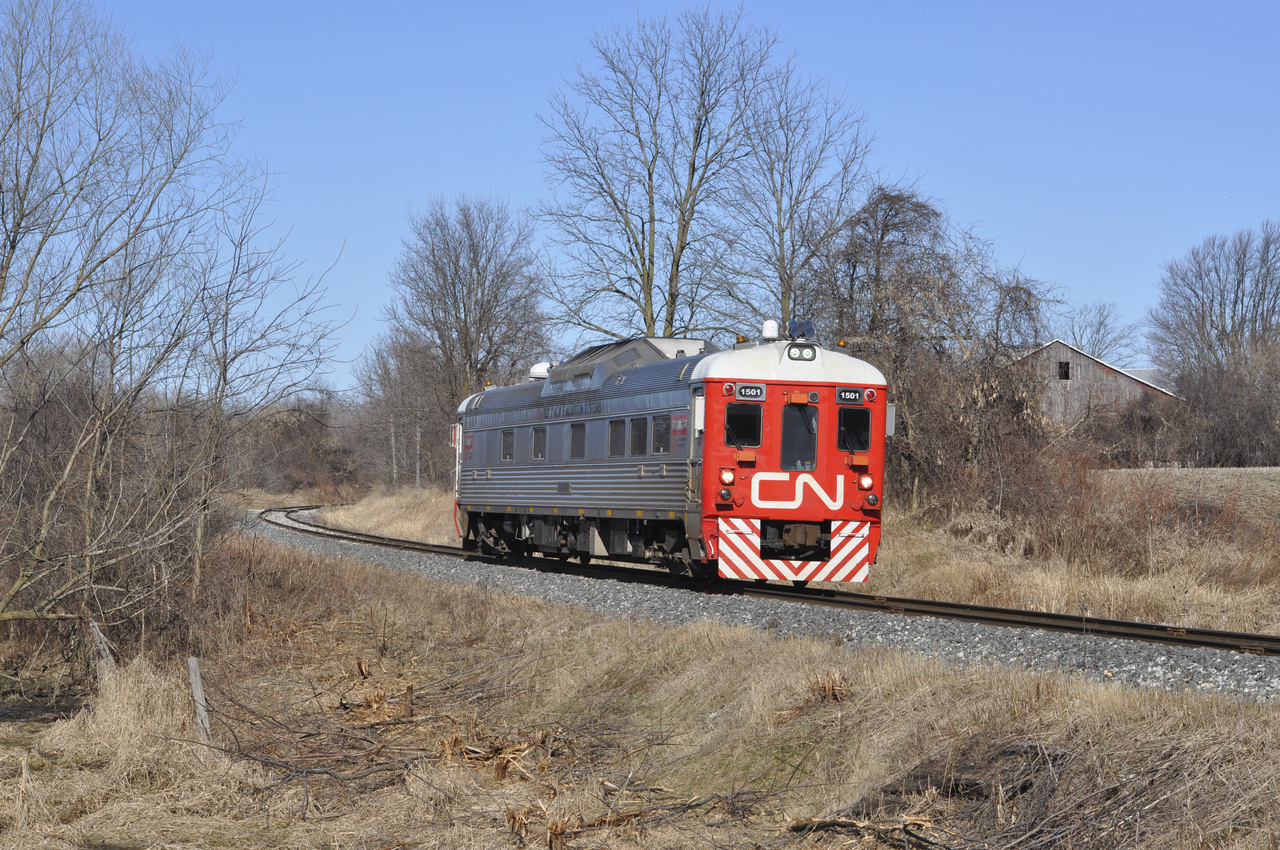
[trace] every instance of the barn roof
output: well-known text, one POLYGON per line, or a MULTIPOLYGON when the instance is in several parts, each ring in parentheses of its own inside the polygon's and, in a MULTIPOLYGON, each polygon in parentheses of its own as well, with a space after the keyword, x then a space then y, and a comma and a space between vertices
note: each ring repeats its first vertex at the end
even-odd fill
POLYGON ((1079 355, 1127 377, 1145 386, 1171 398, 1178 398, 1174 393, 1152 382, 1149 378, 1154 376, 1156 370, 1147 369, 1141 370, 1127 370, 1104 361, 1074 346, 1059 339, 1055 339, 1030 351, 1018 358, 1018 360, 1035 357, 1056 344, 1067 348, 1079 355))

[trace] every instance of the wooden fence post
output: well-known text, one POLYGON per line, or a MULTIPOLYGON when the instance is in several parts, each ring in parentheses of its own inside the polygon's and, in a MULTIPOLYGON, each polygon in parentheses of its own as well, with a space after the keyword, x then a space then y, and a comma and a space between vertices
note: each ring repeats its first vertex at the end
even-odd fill
POLYGON ((198 730, 202 740, 206 744, 212 743, 209 719, 198 661, 197 657, 188 657, 188 670, 191 690, 195 707, 198 730))

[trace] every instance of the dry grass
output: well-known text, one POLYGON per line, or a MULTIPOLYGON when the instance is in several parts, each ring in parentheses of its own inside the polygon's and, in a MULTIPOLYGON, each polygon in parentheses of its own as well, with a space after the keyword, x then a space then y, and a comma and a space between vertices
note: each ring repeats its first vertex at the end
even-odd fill
POLYGON ((871 846, 881 838, 903 847, 905 827, 942 845, 960 845, 962 836, 1010 847, 1037 824, 1061 846, 1272 847, 1280 769, 1277 709, 1189 695, 1173 695, 1000 669, 957 670, 897 653, 858 650, 817 639, 775 639, 747 629, 706 622, 674 630, 519 598, 260 545, 236 551, 210 580, 203 667, 221 753, 193 744, 190 703, 179 660, 160 670, 138 661, 108 680, 91 708, 38 734, 5 724, 0 772, 0 844, 11 847, 462 847, 517 845, 557 847, 871 846))
POLYGON ((967 514, 954 517, 937 531, 911 518, 890 514, 887 518, 880 558, 865 588, 870 592, 1046 610, 1200 627, 1280 633, 1280 555, 1274 547, 1277 511, 1258 507, 1280 496, 1280 470, 1181 470, 1112 470, 1090 476, 1090 501, 1082 515, 1066 517, 1058 530, 999 520, 994 514, 967 514), (1061 537, 1047 547, 1043 537, 1057 533, 1061 537))
POLYGON ((321 512, 320 519, 326 524, 336 527, 441 545, 457 545, 459 540, 453 521, 454 500, 450 492, 434 489, 406 489, 390 493, 375 493, 353 504, 330 507, 321 512))
POLYGON ((334 485, 304 488, 284 493, 276 493, 256 488, 246 488, 229 493, 230 500, 240 508, 250 510, 262 510, 308 504, 328 504, 353 503, 366 496, 368 491, 355 484, 334 485))
POLYGON ((1254 468, 1224 469, 1211 468, 1199 469, 1165 468, 1103 471, 1098 475, 1105 480, 1154 494, 1165 494, 1193 508, 1201 504, 1236 511, 1251 517, 1280 517, 1280 468, 1258 467, 1254 468))

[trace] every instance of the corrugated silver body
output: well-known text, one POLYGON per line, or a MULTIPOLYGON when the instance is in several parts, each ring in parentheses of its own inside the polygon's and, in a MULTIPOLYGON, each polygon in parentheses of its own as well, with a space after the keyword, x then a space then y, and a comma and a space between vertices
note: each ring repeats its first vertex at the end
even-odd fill
POLYGON ((498 506, 517 506, 538 514, 575 512, 579 509, 614 510, 619 517, 653 516, 657 513, 682 512, 691 508, 689 486, 691 478, 689 417, 692 393, 688 376, 701 355, 639 366, 607 376, 600 388, 548 394, 546 381, 490 390, 467 400, 460 412, 463 432, 457 489, 457 500, 479 511, 499 510, 498 506), (670 415, 674 423, 668 453, 653 452, 653 416, 670 415), (622 457, 609 457, 609 422, 624 421, 629 434, 622 457), (633 454, 629 437, 633 420, 644 420, 649 433, 643 454, 633 454), (572 457, 572 425, 583 427, 582 457, 572 457), (535 458, 534 429, 546 429, 545 457, 535 458), (508 439, 509 459, 504 459, 503 432, 512 432, 508 439))

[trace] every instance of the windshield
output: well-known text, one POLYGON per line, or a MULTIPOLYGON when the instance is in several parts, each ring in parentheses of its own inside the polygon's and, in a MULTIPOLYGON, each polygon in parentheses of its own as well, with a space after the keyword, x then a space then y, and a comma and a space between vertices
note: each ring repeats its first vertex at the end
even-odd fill
POLYGON ((814 471, 816 467, 818 412, 816 406, 788 404, 783 408, 782 421, 781 469, 792 471, 814 471))
POLYGON ((871 410, 865 408, 847 407, 842 407, 839 411, 838 421, 837 446, 838 451, 847 452, 867 452, 870 448, 871 410))
POLYGON ((728 403, 725 409, 725 445, 737 448, 757 447, 761 446, 762 426, 762 406, 754 403, 728 403))

